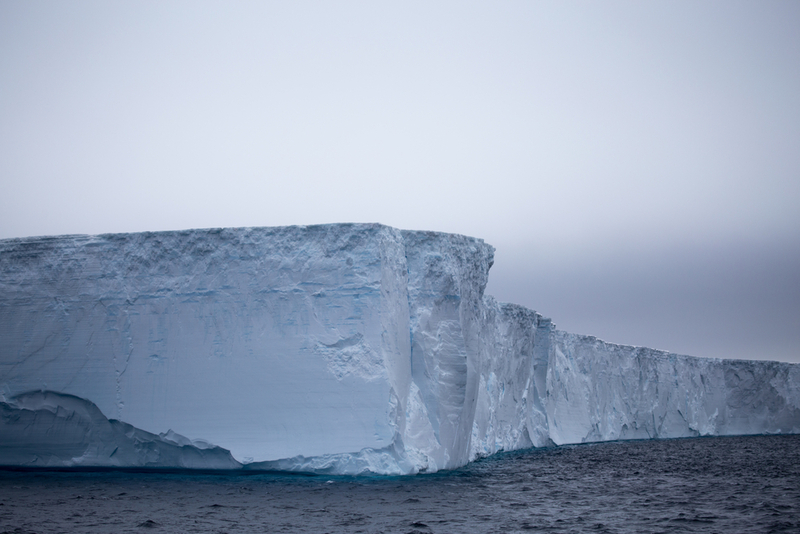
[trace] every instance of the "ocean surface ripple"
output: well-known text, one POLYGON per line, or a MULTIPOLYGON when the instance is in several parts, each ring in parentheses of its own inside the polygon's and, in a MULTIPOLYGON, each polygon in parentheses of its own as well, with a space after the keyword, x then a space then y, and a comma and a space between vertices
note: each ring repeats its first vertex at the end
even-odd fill
POLYGON ((748 436, 602 443, 512 452, 481 460, 458 470, 410 477, 337 477, 272 474, 202 474, 187 472, 158 472, 98 471, 92 472, 0 471, 0 532, 27 533, 72 532, 328 532, 332 533, 579 532, 622 533, 655 532, 800 532, 800 436, 748 436))

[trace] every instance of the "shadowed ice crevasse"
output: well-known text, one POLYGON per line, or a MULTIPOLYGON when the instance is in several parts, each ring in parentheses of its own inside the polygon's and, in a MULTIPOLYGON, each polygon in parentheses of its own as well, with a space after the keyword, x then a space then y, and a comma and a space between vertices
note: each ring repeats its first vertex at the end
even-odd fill
POLYGON ((692 358, 644 348, 617 345, 560 331, 542 315, 517 305, 499 303, 484 293, 495 249, 479 239, 442 233, 402 231, 374 223, 297 227, 219 229, 153 233, 29 238, 0 241, 0 425, 0 464, 31 466, 140 466, 267 469, 348 474, 405 474, 455 468, 482 456, 520 448, 621 439, 800 432, 800 365, 787 363, 692 358))

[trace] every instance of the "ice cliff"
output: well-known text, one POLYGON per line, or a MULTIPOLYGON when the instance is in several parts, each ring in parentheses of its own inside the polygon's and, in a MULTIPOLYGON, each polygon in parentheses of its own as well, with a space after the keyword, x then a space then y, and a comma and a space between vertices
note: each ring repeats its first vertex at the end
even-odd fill
POLYGON ((622 346, 556 330, 549 320, 521 306, 499 303, 484 293, 495 249, 479 239, 440 233, 403 231, 376 224, 346 224, 302 227, 252 228, 0 240, 0 465, 47 466, 80 465, 272 469, 338 473, 413 473, 458 467, 471 460, 503 450, 603 440, 800 432, 800 364, 701 359, 636 347, 622 346))

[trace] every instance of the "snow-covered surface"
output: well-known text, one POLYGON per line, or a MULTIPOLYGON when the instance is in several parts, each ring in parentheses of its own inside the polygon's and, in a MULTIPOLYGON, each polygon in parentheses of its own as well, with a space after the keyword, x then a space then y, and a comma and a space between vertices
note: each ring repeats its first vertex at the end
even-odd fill
POLYGON ((303 227, 250 228, 93 236, 64 236, 0 241, 0 465, 146 465, 221 468, 244 467, 338 473, 412 473, 457 467, 478 457, 524 447, 620 439, 736 434, 800 432, 800 366, 796 364, 702 359, 613 344, 556 330, 549 320, 521 306, 500 303, 483 294, 495 250, 480 239, 440 233, 403 231, 376 224, 346 224, 303 227), (137 443, 162 452, 144 454, 137 443))

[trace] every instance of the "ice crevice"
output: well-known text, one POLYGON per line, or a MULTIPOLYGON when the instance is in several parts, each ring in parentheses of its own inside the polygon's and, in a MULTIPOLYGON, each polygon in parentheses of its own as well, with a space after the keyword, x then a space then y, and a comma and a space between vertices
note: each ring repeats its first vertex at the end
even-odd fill
POLYGON ((519 305, 502 303, 484 293, 495 249, 477 238, 443 233, 399 230, 376 223, 264 228, 245 228, 0 240, 0 464, 36 466, 140 466, 301 471, 337 474, 408 474, 454 468, 499 451, 606 440, 800 432, 800 365, 776 362, 705 359, 622 345, 558 330, 549 318, 519 305))

